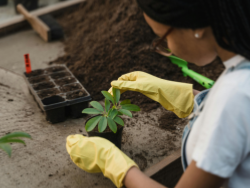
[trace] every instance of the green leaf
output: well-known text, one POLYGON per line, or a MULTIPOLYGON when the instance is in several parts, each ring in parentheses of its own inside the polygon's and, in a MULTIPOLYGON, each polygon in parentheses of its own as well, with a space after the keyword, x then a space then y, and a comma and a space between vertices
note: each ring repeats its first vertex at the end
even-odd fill
POLYGON ((137 105, 131 104, 125 104, 120 106, 122 106, 122 110, 123 109, 131 111, 140 111, 140 109, 137 105))
POLYGON ((31 136, 27 133, 23 132, 14 132, 9 134, 8 134, 4 136, 1 138, 0 137, 0 142, 5 141, 5 140, 13 138, 18 137, 30 138, 31 140, 31 136))
POLYGON ((116 116, 114 119, 115 122, 123 126, 124 126, 124 122, 120 117, 116 116))
POLYGON ((92 118, 86 123, 85 128, 87 132, 91 131, 95 128, 97 124, 103 116, 97 116, 93 118, 92 118))
POLYGON ((118 114, 116 115, 124 115, 122 113, 118 111, 118 114))
POLYGON ((87 108, 83 110, 82 113, 89 114, 100 114, 102 113, 98 110, 93 108, 87 108))
POLYGON ((24 141, 20 139, 5 139, 5 140, 0 142, 1 143, 21 143, 25 145, 26 145, 24 141))
POLYGON ((131 101, 128 99, 127 99, 123 101, 119 104, 122 105, 127 104, 131 104, 131 101))
POLYGON ((115 109, 113 109, 109 116, 110 118, 114 119, 114 118, 118 113, 119 112, 115 109))
POLYGON ((132 113, 129 111, 125 109, 120 109, 119 111, 124 115, 126 115, 132 118, 132 113))
POLYGON ((99 132, 102 132, 106 129, 107 125, 107 118, 106 117, 102 117, 100 120, 99 125, 98 123, 98 128, 99 132))
POLYGON ((95 108, 101 111, 102 113, 104 110, 101 104, 100 103, 96 101, 92 101, 91 103, 90 101, 90 105, 91 105, 95 108))
POLYGON ((108 92, 106 91, 101 91, 105 98, 106 98, 112 102, 114 104, 115 104, 113 96, 108 92))
POLYGON ((0 146, 0 148, 6 152, 9 156, 10 158, 11 156, 12 149, 10 145, 11 144, 6 143, 1 143, 0 146))
POLYGON ((108 117, 110 114, 113 110, 114 109, 110 109, 108 112, 108 117))
POLYGON ((115 122, 113 121, 114 120, 109 117, 107 117, 108 124, 110 129, 115 133, 117 132, 117 126, 115 122))
POLYGON ((106 97, 105 100, 105 108, 106 112, 108 112, 110 108, 110 102, 106 97))
POLYGON ((114 98, 116 103, 118 103, 120 99, 120 90, 113 87, 112 89, 114 98))

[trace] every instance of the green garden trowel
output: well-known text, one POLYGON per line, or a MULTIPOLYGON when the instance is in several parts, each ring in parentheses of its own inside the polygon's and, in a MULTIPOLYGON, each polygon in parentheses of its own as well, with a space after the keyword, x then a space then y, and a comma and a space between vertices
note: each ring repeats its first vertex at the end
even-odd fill
POLYGON ((187 65, 188 63, 184 60, 172 55, 170 56, 168 56, 173 64, 179 65, 177 66, 181 68, 182 68, 183 75, 186 77, 187 76, 189 76, 190 77, 203 86, 208 89, 212 87, 214 85, 214 81, 204 76, 199 74, 194 71, 189 69, 187 65))

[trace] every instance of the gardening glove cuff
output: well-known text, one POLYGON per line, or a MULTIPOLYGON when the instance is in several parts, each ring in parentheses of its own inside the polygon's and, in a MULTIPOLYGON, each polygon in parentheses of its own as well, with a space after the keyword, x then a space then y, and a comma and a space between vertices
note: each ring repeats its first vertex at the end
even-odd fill
POLYGON ((135 162, 126 155, 121 151, 113 144, 107 140, 99 137, 85 137, 81 135, 77 134, 78 135, 71 135, 67 137, 67 141, 66 146, 68 152, 72 160, 77 166, 86 171, 90 173, 98 173, 102 172, 104 176, 108 178, 118 187, 123 187, 123 180, 127 172, 130 168, 134 166, 138 167, 135 162))
MULTIPOLYGON (((111 82, 112 87, 120 89, 121 93, 128 90, 135 91, 139 92, 152 99, 158 102, 166 109, 174 112, 178 117, 183 118, 188 116, 192 112, 194 103, 194 98, 192 84, 170 81, 162 79, 140 71, 136 71, 123 75, 116 81, 111 82)), ((111 92, 111 89, 108 91, 111 92)))

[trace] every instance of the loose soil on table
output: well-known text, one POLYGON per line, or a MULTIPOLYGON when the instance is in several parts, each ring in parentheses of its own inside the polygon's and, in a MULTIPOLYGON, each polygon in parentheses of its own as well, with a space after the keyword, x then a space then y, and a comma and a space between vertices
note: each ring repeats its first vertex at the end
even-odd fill
POLYGON ((57 89, 56 88, 52 89, 48 89, 41 91, 40 91, 37 93, 40 98, 43 99, 43 98, 52 96, 60 93, 61 92, 57 89))
POLYGON ((42 83, 36 84, 32 86, 34 89, 34 90, 38 90, 47 89, 55 87, 55 84, 52 82, 44 82, 42 83))
POLYGON ((72 92, 66 94, 66 99, 74 99, 86 96, 88 95, 86 91, 82 89, 83 90, 80 90, 72 92))
POLYGON ((57 66, 59 67, 52 67, 45 69, 48 73, 52 73, 61 71, 65 71, 67 69, 65 67, 61 67, 57 66))
POLYGON ((82 88, 80 84, 76 83, 73 84, 65 85, 61 87, 60 88, 61 91, 66 92, 77 90, 81 89, 82 88))
POLYGON ((25 76, 28 77, 38 76, 44 74, 44 70, 40 69, 36 69, 38 70, 35 70, 30 73, 29 74, 25 73, 25 76))
POLYGON ((56 73, 49 75, 52 77, 50 78, 56 79, 63 78, 67 76, 70 76, 70 73, 68 72, 59 72, 61 73, 56 73))
POLYGON ((66 78, 55 80, 55 83, 60 86, 67 84, 73 83, 76 82, 76 79, 72 77, 66 77, 66 78))
POLYGON ((49 77, 47 76, 38 76, 36 77, 35 77, 28 79, 31 84, 33 84, 43 82, 49 81, 49 77))
POLYGON ((182 119, 175 115, 173 112, 169 111, 164 111, 164 112, 159 118, 159 127, 162 129, 167 130, 174 134, 178 132, 179 128, 179 126, 183 125, 187 123, 186 119, 182 119))

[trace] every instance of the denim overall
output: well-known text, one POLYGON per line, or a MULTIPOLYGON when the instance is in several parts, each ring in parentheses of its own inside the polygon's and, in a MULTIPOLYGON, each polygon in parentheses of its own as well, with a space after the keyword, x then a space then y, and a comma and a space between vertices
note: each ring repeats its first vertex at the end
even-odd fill
MULTIPOLYGON (((208 90, 205 90, 196 95, 194 99, 194 104, 193 113, 188 117, 189 121, 189 122, 185 127, 183 131, 182 139, 181 156, 182 165, 184 172, 188 166, 186 154, 186 148, 187 140, 188 138, 193 125, 201 112, 207 99, 208 95, 210 89, 206 89, 208 90)), ((246 60, 242 62, 235 67, 230 68, 225 74, 238 70, 245 69, 249 69, 250 71, 250 62, 247 60, 246 60)))

